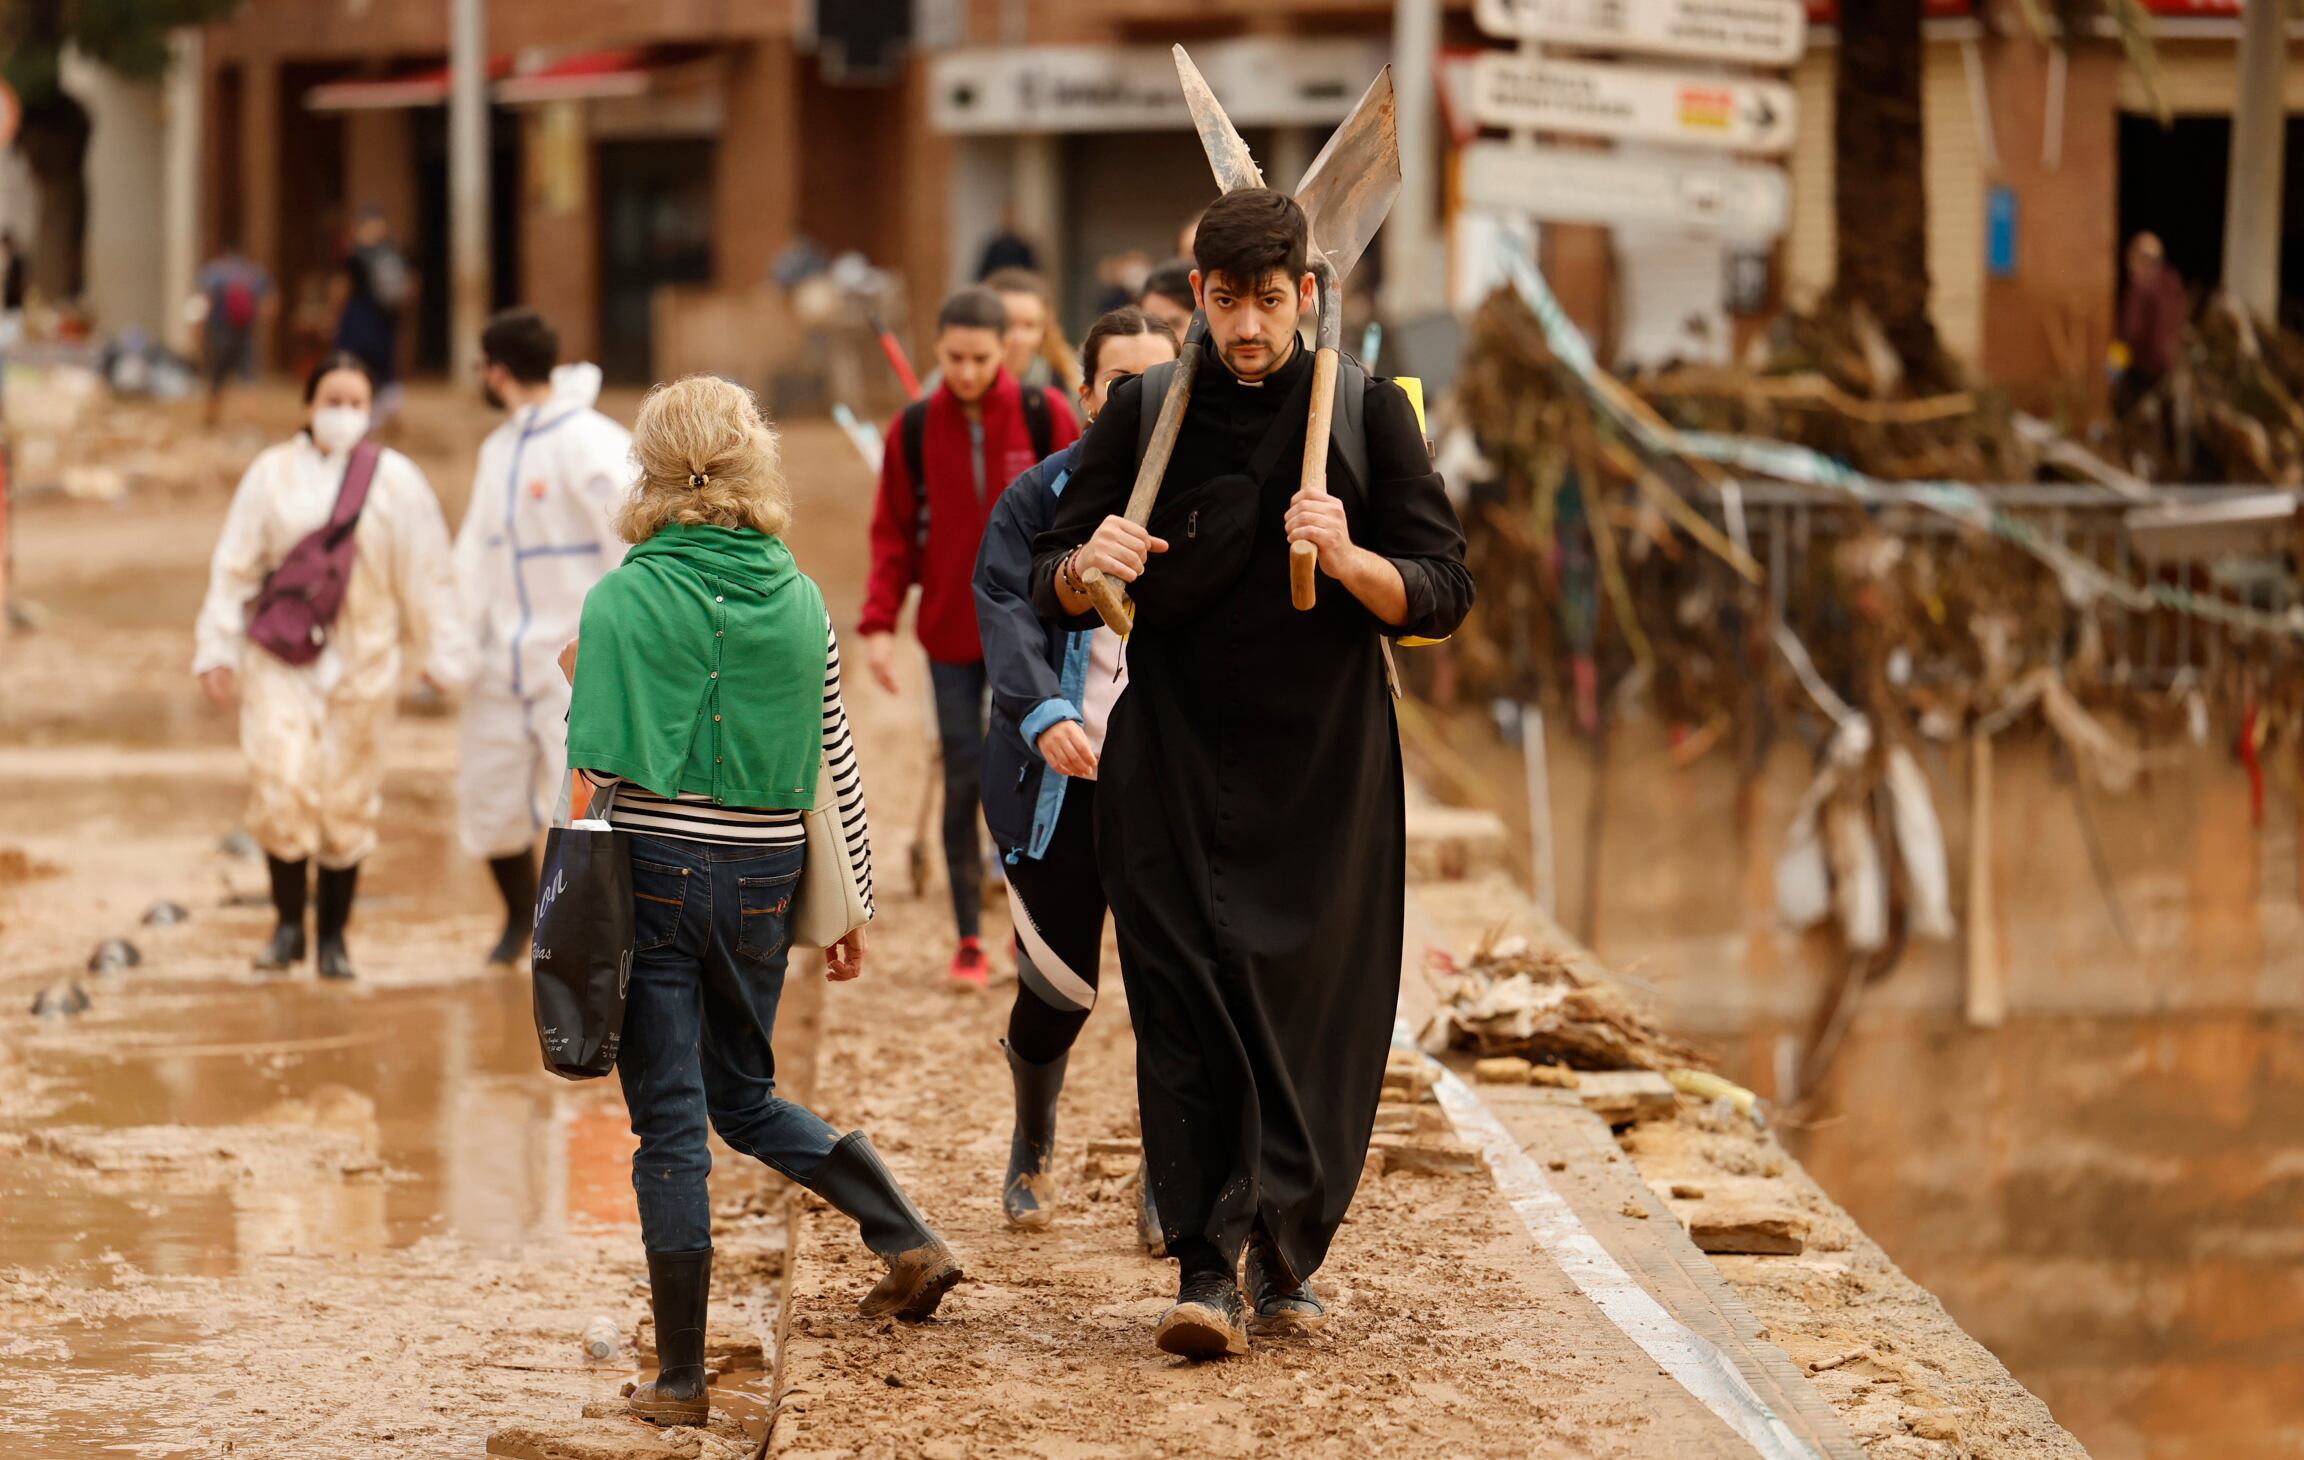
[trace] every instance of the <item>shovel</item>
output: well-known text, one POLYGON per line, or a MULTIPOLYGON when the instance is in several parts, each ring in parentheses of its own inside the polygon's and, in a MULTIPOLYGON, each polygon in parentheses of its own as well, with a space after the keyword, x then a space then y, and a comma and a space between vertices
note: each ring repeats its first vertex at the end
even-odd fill
MULTIPOLYGON (((1197 313, 1179 351, 1178 365, 1162 404, 1125 511, 1126 520, 1141 526, 1149 520, 1179 433, 1205 349, 1206 317, 1197 313)), ((1264 179, 1248 148, 1181 44, 1172 48, 1180 83, 1215 177, 1223 192, 1264 187, 1264 179)), ((1102 621, 1117 635, 1128 637, 1132 614, 1123 589, 1092 566, 1081 573, 1081 581, 1102 621)))
MULTIPOLYGON (((1402 183, 1392 78, 1387 64, 1312 163, 1295 194, 1309 221, 1309 260, 1319 294, 1316 353, 1300 486, 1305 495, 1326 496, 1328 458, 1340 361, 1342 285, 1396 199, 1402 183)), ((1296 610, 1310 610, 1316 602, 1317 548, 1300 540, 1290 546, 1290 597, 1296 610)))

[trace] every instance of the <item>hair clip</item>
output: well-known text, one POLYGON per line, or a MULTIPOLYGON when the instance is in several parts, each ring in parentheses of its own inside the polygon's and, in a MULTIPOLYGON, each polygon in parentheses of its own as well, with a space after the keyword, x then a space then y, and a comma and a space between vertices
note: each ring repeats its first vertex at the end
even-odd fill
POLYGON ((689 483, 692 488, 700 489, 707 485, 710 479, 708 475, 703 473, 690 473, 689 483))

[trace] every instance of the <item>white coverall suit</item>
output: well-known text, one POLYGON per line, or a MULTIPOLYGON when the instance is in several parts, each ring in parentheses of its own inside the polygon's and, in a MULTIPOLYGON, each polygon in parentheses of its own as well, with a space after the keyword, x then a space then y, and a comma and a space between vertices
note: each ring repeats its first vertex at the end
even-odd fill
POLYGON ((557 367, 546 403, 519 408, 482 443, 468 510, 455 542, 456 574, 479 657, 462 714, 459 802, 460 839, 467 853, 491 860, 526 853, 548 824, 565 770, 566 722, 571 690, 555 660, 566 643, 577 635, 583 600, 592 586, 621 560, 624 547, 612 524, 635 478, 628 431, 595 409, 602 373, 591 363, 557 367))
POLYGON ((459 608, 446 526, 438 500, 416 464, 394 450, 383 450, 354 533, 355 562, 336 623, 320 656, 308 665, 293 666, 246 639, 246 613, 266 577, 298 542, 329 520, 345 475, 348 453, 326 455, 302 433, 256 457, 237 488, 211 563, 210 585, 197 622, 194 673, 225 666, 238 671, 242 745, 251 774, 250 833, 270 856, 289 863, 314 857, 327 870, 355 867, 375 848, 385 764, 379 741, 400 689, 403 640, 418 646, 427 673, 444 688, 459 684, 470 674, 473 651, 459 608))

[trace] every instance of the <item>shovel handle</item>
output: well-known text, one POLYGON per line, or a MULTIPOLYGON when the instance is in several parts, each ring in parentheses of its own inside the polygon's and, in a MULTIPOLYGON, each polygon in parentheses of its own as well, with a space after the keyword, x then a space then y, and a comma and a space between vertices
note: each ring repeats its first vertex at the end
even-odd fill
MULTIPOLYGON (((1162 404, 1125 511, 1125 519, 1140 526, 1148 522, 1180 432, 1203 352, 1200 346, 1188 339, 1180 350, 1176 370, 1162 404)), ((1104 624, 1123 639, 1130 634, 1132 615, 1125 591, 1092 565, 1081 571, 1081 582, 1104 624)))
MULTIPOLYGON (((1327 468, 1340 356, 1334 347, 1321 347, 1316 354, 1300 487, 1305 495, 1326 496, 1327 468)), ((1301 611, 1310 610, 1316 603, 1317 550, 1311 542, 1297 541, 1290 544, 1290 582, 1292 606, 1301 611)))

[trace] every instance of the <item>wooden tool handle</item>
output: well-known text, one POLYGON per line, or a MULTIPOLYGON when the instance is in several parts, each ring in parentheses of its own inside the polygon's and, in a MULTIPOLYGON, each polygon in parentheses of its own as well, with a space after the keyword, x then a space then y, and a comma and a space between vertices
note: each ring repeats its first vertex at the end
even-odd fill
POLYGON ((1123 639, 1127 638, 1131 630, 1132 618, 1127 598, 1120 585, 1091 567, 1083 572, 1082 581, 1097 613, 1106 626, 1123 639))
MULTIPOLYGON (((1302 492, 1325 497, 1328 459, 1340 358, 1336 349, 1323 347, 1316 354, 1301 479, 1302 492)), ((1290 585, 1292 605, 1300 611, 1312 609, 1316 602, 1318 551, 1310 542, 1298 541, 1290 544, 1290 585)))
MULTIPOLYGON (((1161 406, 1124 514, 1126 519, 1140 526, 1147 524, 1177 442, 1203 352, 1201 348, 1188 340, 1180 350, 1176 370, 1161 406)), ((1084 568, 1079 577, 1103 623, 1123 639, 1131 633, 1132 617, 1124 590, 1094 566, 1084 568)))

